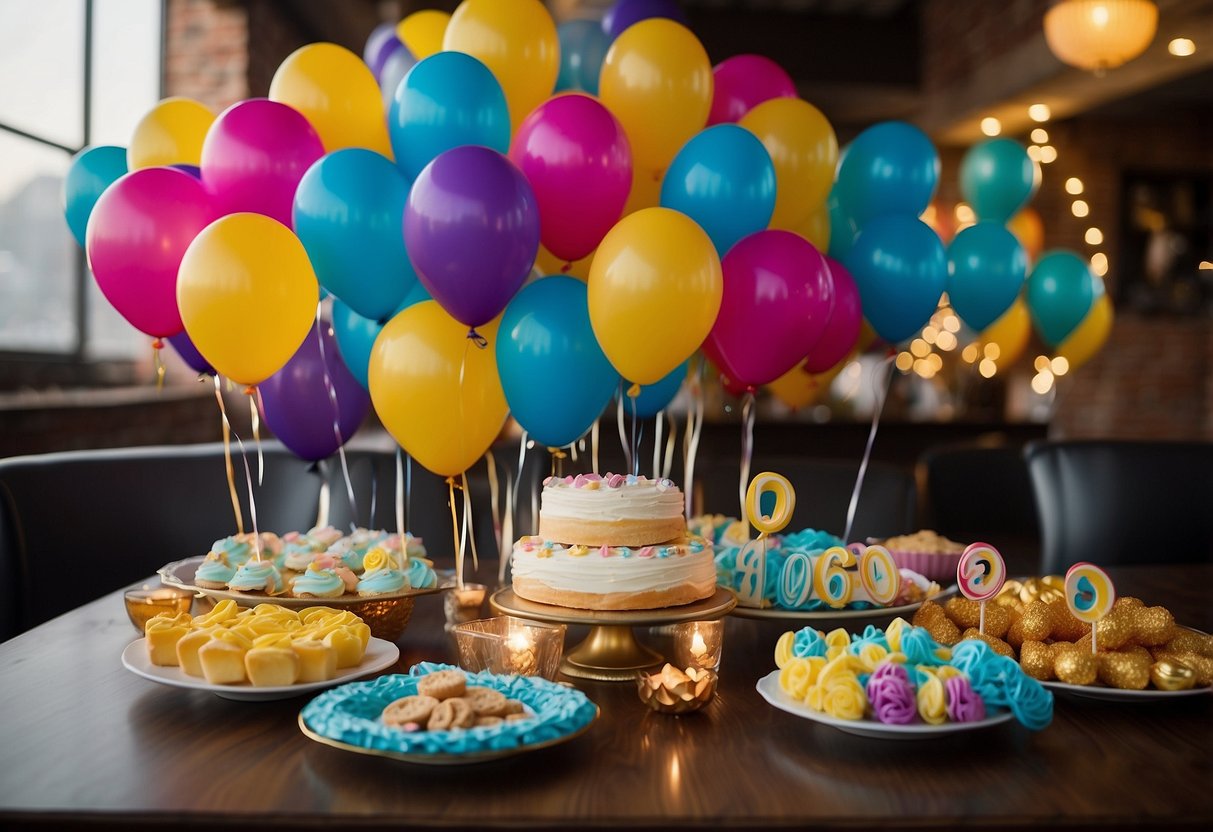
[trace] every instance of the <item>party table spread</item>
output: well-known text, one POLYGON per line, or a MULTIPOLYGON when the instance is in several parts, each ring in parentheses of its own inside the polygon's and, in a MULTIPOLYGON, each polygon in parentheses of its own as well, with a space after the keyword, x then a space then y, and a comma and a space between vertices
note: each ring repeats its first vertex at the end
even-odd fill
MULTIPOLYGON (((1012 720, 973 731, 908 740, 857 736, 770 706, 754 686, 774 668, 773 647, 790 622, 728 618, 717 698, 701 711, 676 718, 652 712, 638 700, 635 684, 576 681, 601 712, 595 723, 571 740, 515 757, 472 764, 435 766, 360 754, 316 742, 300 731, 299 713, 317 694, 267 701, 232 701, 205 691, 160 685, 125 670, 120 656, 137 635, 126 618, 120 593, 112 593, 0 645, 0 829, 159 826, 175 828, 278 827, 485 829, 501 827, 890 829, 965 827, 986 829, 1090 827, 1209 828, 1213 812, 1213 694, 1134 702, 1102 701, 1059 693, 1051 726, 1031 733, 1012 720)), ((1170 608, 1181 623, 1207 631, 1213 628, 1213 565, 1110 568, 1119 592, 1170 608)), ((453 661, 455 645, 443 629, 442 601, 419 598, 413 620, 399 640, 400 661, 383 672, 404 672, 420 661, 453 661)))

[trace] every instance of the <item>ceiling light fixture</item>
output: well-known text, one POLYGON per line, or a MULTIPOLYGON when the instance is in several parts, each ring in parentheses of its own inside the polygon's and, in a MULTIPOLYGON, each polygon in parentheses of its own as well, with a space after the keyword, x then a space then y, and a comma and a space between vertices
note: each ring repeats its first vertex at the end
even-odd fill
POLYGON ((1158 8, 1152 0, 1062 0, 1045 12, 1044 31, 1048 47, 1062 62, 1101 74, 1108 69, 1115 68, 1140 55, 1151 43, 1157 30, 1158 8))

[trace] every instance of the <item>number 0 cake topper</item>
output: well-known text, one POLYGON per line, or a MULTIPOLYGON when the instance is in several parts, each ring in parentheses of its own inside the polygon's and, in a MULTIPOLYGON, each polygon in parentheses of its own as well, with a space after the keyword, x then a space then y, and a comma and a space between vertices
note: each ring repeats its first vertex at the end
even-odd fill
POLYGON ((789 480, 783 476, 772 472, 764 472, 754 477, 748 488, 746 496, 746 513, 748 521, 759 531, 759 539, 778 532, 787 526, 791 520, 795 505, 795 492, 789 480), (760 504, 762 495, 769 492, 774 494, 776 502, 771 514, 767 515, 762 513, 760 504))
POLYGON ((1093 564, 1086 562, 1078 562, 1071 566, 1065 576, 1064 590, 1067 605, 1074 617, 1091 625, 1091 640, 1092 654, 1097 651, 1096 639, 1099 621, 1111 611, 1116 599, 1115 589, 1111 579, 1104 570, 1093 564))
POLYGON ((1005 562, 999 551, 989 544, 977 541, 965 549, 957 565, 957 583, 962 594, 969 599, 980 603, 979 632, 984 633, 985 609, 986 602, 998 594, 1006 580, 1006 571, 1005 562))

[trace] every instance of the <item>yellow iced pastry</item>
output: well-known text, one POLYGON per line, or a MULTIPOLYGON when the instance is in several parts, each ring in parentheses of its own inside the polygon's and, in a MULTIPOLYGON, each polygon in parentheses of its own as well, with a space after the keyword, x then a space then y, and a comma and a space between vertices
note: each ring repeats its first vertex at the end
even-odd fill
POLYGON ((355 667, 361 663, 363 652, 362 644, 358 636, 346 627, 336 627, 326 634, 323 639, 324 643, 332 648, 336 655, 336 665, 337 669, 355 667))
POLYGON ((252 648, 243 657, 248 680, 255 686, 286 686, 294 684, 300 677, 301 663, 299 657, 292 648, 292 641, 288 633, 262 635, 254 640, 252 648))
POLYGON ((323 641, 311 638, 292 639, 291 646, 300 661, 300 673, 298 681, 303 682, 315 682, 331 680, 336 675, 337 663, 337 653, 332 647, 323 641))
POLYGON ((194 619, 193 627, 200 628, 221 624, 229 619, 235 618, 241 610, 234 600, 226 599, 219 602, 207 613, 194 619))
POLYGON ((203 677, 201 662, 198 655, 198 651, 202 646, 210 641, 213 634, 218 628, 213 626, 202 629, 194 629, 185 634, 176 644, 176 652, 177 662, 183 672, 190 676, 203 677))
POLYGON ((191 616, 187 613, 161 613, 148 620, 145 626, 145 641, 151 663, 158 666, 177 666, 176 643, 189 631, 191 616))
POLYGON ((204 678, 210 684, 237 684, 245 681, 247 677, 244 661, 245 655, 252 646, 250 641, 238 632, 228 629, 218 629, 213 634, 211 640, 199 648, 199 658, 204 678))

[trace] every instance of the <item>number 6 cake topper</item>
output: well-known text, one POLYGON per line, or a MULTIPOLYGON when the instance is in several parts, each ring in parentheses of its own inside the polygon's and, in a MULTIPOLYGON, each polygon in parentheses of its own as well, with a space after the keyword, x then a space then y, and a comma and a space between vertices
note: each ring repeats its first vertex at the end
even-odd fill
POLYGON ((795 507, 795 492, 790 482, 783 476, 772 472, 765 472, 755 476, 748 487, 745 501, 746 515, 749 522, 759 532, 758 539, 747 542, 738 554, 736 564, 739 575, 738 595, 741 602, 748 606, 762 607, 766 580, 766 547, 768 535, 779 532, 789 524, 795 507), (770 516, 762 513, 760 504, 762 494, 767 492, 774 493, 776 502, 770 516))
POLYGON ((969 599, 980 603, 979 632, 984 634, 985 606, 987 601, 997 596, 1006 579, 1005 561, 999 552, 989 544, 976 541, 965 549, 957 565, 957 583, 962 594, 969 599))

